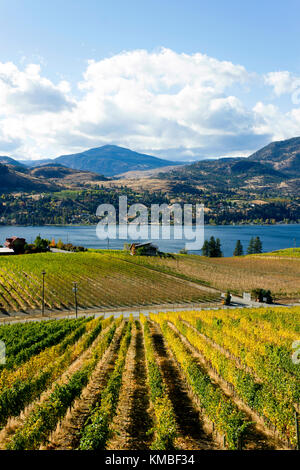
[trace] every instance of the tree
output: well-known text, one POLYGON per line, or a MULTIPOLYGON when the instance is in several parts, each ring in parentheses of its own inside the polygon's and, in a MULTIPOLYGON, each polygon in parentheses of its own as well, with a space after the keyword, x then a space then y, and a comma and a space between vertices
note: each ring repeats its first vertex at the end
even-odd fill
POLYGON ((273 298, 270 290, 267 290, 260 288, 256 289, 254 289, 252 290, 252 294, 257 301, 260 302, 264 302, 264 301, 269 304, 272 304, 273 302, 273 298))
POLYGON ((223 255, 221 248, 221 243, 219 238, 216 239, 215 248, 215 257, 222 257, 223 255))
POLYGON ((247 254, 254 254, 254 237, 252 237, 249 243, 249 245, 247 249, 247 254))
POLYGON ((243 247, 240 240, 237 240, 235 248, 233 255, 236 256, 242 256, 244 254, 243 249, 243 247))
POLYGON ((63 249, 64 245, 61 239, 59 239, 57 245, 56 245, 58 249, 63 249))
POLYGON ((258 253, 256 254, 262 253, 262 243, 259 237, 257 236, 254 240, 253 249, 254 247, 254 253, 258 253))
POLYGON ((23 241, 17 238, 17 239, 13 241, 12 246, 15 253, 16 254, 23 254, 25 250, 25 245, 23 241))
POLYGON ((262 253, 262 243, 259 237, 258 236, 256 237, 252 237, 249 244, 247 251, 247 254, 257 254, 262 253))
POLYGON ((215 239, 212 235, 209 241, 205 241, 202 248, 202 252, 203 256, 212 257, 221 257, 223 256, 221 248, 221 243, 219 238, 215 239))
POLYGON ((209 252, 209 257, 215 257, 216 247, 216 242, 214 237, 212 235, 211 237, 208 244, 209 250, 208 248, 209 252))
POLYGON ((218 238, 215 240, 216 239, 212 236, 209 241, 209 257, 222 257, 221 244, 220 239, 218 238))
POLYGON ((46 239, 42 239, 39 234, 35 240, 34 244, 37 252, 41 252, 48 251, 50 243, 50 241, 46 239))
POLYGON ((202 249, 202 255, 207 257, 211 256, 209 254, 209 242, 206 240, 205 239, 202 249))

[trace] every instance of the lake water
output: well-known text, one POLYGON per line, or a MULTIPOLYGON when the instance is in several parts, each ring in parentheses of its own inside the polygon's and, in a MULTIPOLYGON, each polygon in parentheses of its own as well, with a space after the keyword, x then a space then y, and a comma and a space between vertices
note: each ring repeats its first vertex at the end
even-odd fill
MULTIPOLYGON (((259 236, 263 244, 263 251, 269 251, 296 246, 300 247, 300 224, 291 224, 289 225, 275 225, 267 226, 261 225, 233 226, 205 226, 205 238, 208 239, 212 236, 220 238, 224 256, 232 256, 237 239, 240 239, 246 252, 251 237, 255 236, 259 236)), ((25 238, 29 243, 33 242, 38 234, 44 238, 59 240, 60 238, 64 243, 69 242, 75 245, 81 245, 87 248, 106 248, 119 249, 123 248, 125 240, 110 240, 108 245, 107 241, 102 241, 97 238, 95 226, 5 226, 0 226, 0 244, 3 244, 6 238, 12 236, 17 236, 25 238)), ((171 240, 152 241, 162 251, 175 253, 185 247, 185 240, 171 240)), ((201 254, 201 251, 194 251, 195 254, 201 254)))

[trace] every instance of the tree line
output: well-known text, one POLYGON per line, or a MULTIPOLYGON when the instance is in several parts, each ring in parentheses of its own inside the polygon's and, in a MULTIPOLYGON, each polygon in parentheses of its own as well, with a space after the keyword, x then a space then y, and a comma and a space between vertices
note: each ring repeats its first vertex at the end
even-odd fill
MULTIPOLYGON (((219 238, 215 239, 212 235, 209 240, 205 240, 201 251, 203 256, 210 257, 222 257, 223 255, 221 246, 221 242, 219 238)), ((257 237, 252 237, 250 241, 247 249, 246 254, 257 254, 262 253, 263 248, 262 243, 259 236, 255 236, 257 237)), ((242 244, 240 240, 237 240, 235 248, 232 256, 244 256, 244 249, 242 244)))

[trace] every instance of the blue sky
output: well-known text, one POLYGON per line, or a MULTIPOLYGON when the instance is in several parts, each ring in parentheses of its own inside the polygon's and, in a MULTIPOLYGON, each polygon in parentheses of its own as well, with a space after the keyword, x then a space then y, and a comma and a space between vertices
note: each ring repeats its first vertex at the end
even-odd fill
POLYGON ((51 157, 109 143, 113 143, 168 158, 190 160, 215 156, 246 155, 272 140, 300 135, 300 61, 299 21, 300 13, 300 2, 295 0, 277 1, 266 0, 246 2, 234 0, 186 1, 170 0, 113 0, 109 1, 93 0, 0 0, 0 153, 22 158, 51 157))

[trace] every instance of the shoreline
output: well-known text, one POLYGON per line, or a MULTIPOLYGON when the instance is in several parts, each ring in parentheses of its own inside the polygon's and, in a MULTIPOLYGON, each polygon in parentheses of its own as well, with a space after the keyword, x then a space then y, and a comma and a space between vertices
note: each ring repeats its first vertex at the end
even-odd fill
MULTIPOLYGON (((300 226, 300 222, 282 223, 278 222, 273 224, 258 224, 252 223, 244 224, 240 223, 228 224, 220 224, 222 225, 214 224, 204 224, 205 227, 236 227, 234 226, 241 227, 263 227, 286 226, 300 226)), ((0 229, 3 227, 73 227, 71 228, 80 227, 96 227, 98 224, 49 224, 29 225, 31 224, 26 225, 22 224, 23 225, 15 224, 0 224, 0 229)), ((194 223, 191 227, 197 227, 194 223)), ((119 223, 115 225, 119 228, 119 223)), ((173 223, 169 226, 174 227, 173 223)), ((147 224, 150 225, 152 224, 147 224)))

